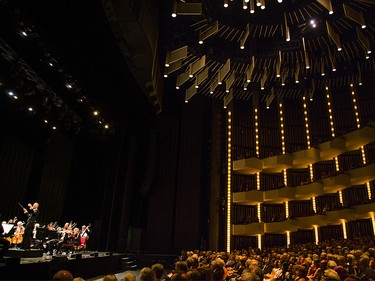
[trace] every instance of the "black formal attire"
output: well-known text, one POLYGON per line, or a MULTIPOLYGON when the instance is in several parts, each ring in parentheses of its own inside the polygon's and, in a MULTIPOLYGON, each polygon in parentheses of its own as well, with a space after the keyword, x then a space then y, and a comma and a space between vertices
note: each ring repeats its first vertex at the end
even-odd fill
POLYGON ((33 231, 35 226, 36 220, 39 214, 39 209, 32 209, 27 212, 28 216, 27 222, 25 228, 24 234, 23 236, 23 240, 21 248, 27 250, 29 250, 31 246, 31 242, 33 235, 33 231))
POLYGON ((1 223, 0 224, 0 243, 1 247, 0 256, 0 261, 2 261, 9 248, 10 244, 10 241, 5 238, 5 235, 3 235, 4 229, 1 223))

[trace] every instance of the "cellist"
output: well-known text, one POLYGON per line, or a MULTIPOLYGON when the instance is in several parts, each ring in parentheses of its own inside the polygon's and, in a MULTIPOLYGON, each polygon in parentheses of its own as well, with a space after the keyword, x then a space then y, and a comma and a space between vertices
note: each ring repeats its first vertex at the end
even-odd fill
POLYGON ((18 248, 22 242, 23 240, 23 236, 25 228, 23 227, 23 223, 22 221, 18 221, 17 223, 17 227, 15 231, 14 232, 12 239, 12 244, 16 247, 18 248))

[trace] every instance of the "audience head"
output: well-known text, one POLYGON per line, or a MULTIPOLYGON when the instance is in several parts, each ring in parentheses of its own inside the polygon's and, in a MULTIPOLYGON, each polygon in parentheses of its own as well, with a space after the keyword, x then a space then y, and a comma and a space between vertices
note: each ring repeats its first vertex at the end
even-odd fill
POLYGON ((52 280, 73 280, 73 277, 72 273, 66 270, 61 270, 57 272, 56 272, 53 277, 52 280))
POLYGON ((136 276, 132 273, 126 273, 121 281, 136 281, 136 276))
POLYGON ((153 267, 151 267, 154 273, 157 280, 161 279, 164 272, 164 266, 162 264, 158 263, 153 265, 151 266, 153 267))
POLYGON ((324 279, 327 280, 340 280, 340 278, 338 274, 335 270, 331 269, 326 269, 324 272, 324 279))
POLYGON ((103 278, 103 281, 118 281, 117 277, 115 276, 117 275, 111 274, 107 274, 109 275, 105 275, 103 278))
POLYGON ((148 267, 144 267, 140 272, 139 277, 140 281, 155 281, 156 279, 155 275, 152 269, 148 267))
POLYGON ((186 262, 182 261, 178 261, 177 263, 176 261, 175 268, 175 272, 182 272, 186 273, 188 270, 188 268, 186 262))

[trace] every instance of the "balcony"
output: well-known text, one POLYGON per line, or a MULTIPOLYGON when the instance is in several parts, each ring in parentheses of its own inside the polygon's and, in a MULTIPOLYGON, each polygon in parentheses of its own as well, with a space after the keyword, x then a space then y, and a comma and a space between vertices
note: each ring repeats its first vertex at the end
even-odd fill
POLYGON ((305 168, 310 164, 312 164, 320 161, 320 153, 319 149, 313 148, 302 150, 292 153, 293 159, 293 168, 305 168))
POLYGON ((260 234, 264 234, 264 223, 250 223, 252 224, 240 225, 232 225, 232 235, 247 236, 254 236, 260 234))
POLYGON ((234 204, 251 205, 255 205, 255 204, 263 202, 263 193, 262 191, 254 190, 250 190, 252 191, 241 192, 237 192, 233 193, 233 202, 234 204))
POLYGON ((300 186, 295 187, 295 198, 299 200, 307 200, 313 197, 319 196, 324 194, 324 187, 322 183, 318 182, 314 182, 312 183, 300 186))
POLYGON ((372 204, 366 204, 354 206, 352 209, 353 213, 357 219, 365 218, 369 218, 375 216, 375 203, 370 203, 372 204))
POLYGON ((347 151, 351 151, 359 149, 360 147, 372 142, 375 141, 375 128, 366 126, 358 130, 356 130, 347 134, 346 134, 341 137, 345 140, 346 144, 347 151))
POLYGON ((331 160, 332 159, 338 155, 343 153, 346 152, 346 144, 344 140, 343 139, 335 138, 333 140, 319 144, 318 148, 320 152, 320 157, 321 161, 331 160))
POLYGON ((339 174, 339 175, 322 179, 319 181, 323 183, 324 187, 324 192, 327 193, 334 193, 339 191, 352 185, 350 176, 346 174, 339 174))
POLYGON ((350 175, 352 185, 360 185, 366 183, 375 179, 375 164, 373 163, 371 164, 366 166, 351 170, 347 171, 346 173, 350 175))
POLYGON ((293 159, 292 155, 286 154, 283 154, 279 155, 263 159, 263 172, 268 173, 278 173, 285 169, 291 168, 293 165, 293 159))
POLYGON ((284 220, 286 221, 279 222, 265 223, 265 232, 268 233, 285 233, 288 231, 292 232, 298 230, 298 227, 295 220, 284 220))
POLYGON ((327 224, 327 219, 325 215, 313 215, 315 216, 297 217, 296 219, 296 223, 298 226, 298 228, 305 229, 310 229, 315 227, 316 226, 326 226, 327 224))
POLYGON ((262 171, 263 167, 262 162, 263 161, 258 158, 254 157, 253 158, 249 158, 237 160, 233 161, 233 171, 237 174, 254 174, 262 171))
POLYGON ((282 203, 286 201, 294 200, 295 198, 295 189, 290 187, 285 187, 283 188, 266 191, 263 192, 263 201, 269 203, 282 203))
POLYGON ((328 224, 333 224, 342 223, 343 221, 347 221, 356 220, 355 215, 352 209, 351 209, 345 208, 347 209, 335 210, 331 211, 327 211, 326 214, 328 224))

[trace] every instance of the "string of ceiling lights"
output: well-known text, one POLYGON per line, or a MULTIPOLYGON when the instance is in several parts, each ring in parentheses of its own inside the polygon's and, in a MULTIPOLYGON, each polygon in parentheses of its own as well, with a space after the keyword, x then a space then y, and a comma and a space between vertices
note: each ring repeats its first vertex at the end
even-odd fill
MULTIPOLYGON (((193 39, 178 38, 182 42, 187 42, 184 46, 167 51, 165 65, 164 78, 175 72, 179 73, 176 80, 176 89, 185 89, 185 103, 198 92, 223 99, 225 105, 235 96, 245 99, 250 98, 253 92, 263 91, 262 99, 266 100, 270 97, 286 93, 294 96, 299 89, 302 95, 311 94, 316 88, 323 89, 327 83, 352 84, 363 85, 362 77, 368 71, 374 71, 371 60, 373 23, 371 13, 373 6, 366 1, 344 1, 333 6, 331 0, 295 1, 235 0, 231 1, 223 0, 224 9, 220 9, 214 1, 205 3, 198 1, 183 1, 173 0, 172 17, 175 18, 179 15, 192 17, 190 28, 197 34, 196 45, 192 44, 193 39), (235 7, 241 7, 242 2, 242 9, 255 13, 256 6, 263 10, 269 7, 269 13, 260 15, 256 18, 244 15, 234 16, 235 7), (211 9, 223 17, 224 21, 214 13, 207 13, 211 9), (272 41, 272 47, 267 46, 272 41)), ((180 21, 186 27, 185 20, 180 21)))
POLYGON ((53 48, 33 24, 28 23, 17 8, 10 8, 11 16, 17 17, 15 26, 10 25, 11 31, 6 34, 5 39, 0 38, 0 59, 4 68, 0 78, 0 89, 16 106, 21 107, 34 117, 40 119, 41 125, 48 126, 53 130, 61 130, 78 135, 83 127, 91 126, 89 130, 94 133, 107 132, 113 132, 114 128, 110 121, 94 105, 84 85, 74 78, 60 56, 52 51, 53 48), (26 50, 33 53, 27 55, 28 63, 24 58, 26 50))

